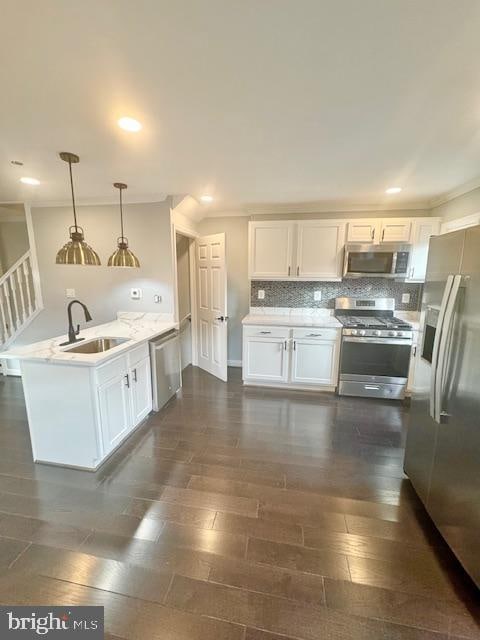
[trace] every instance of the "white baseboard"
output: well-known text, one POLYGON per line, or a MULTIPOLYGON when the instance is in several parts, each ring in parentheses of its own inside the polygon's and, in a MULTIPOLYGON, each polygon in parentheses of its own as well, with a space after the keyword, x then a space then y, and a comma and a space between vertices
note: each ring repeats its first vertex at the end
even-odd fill
POLYGON ((228 360, 227 363, 228 366, 233 367, 242 367, 242 360, 228 360))
POLYGON ((1 364, 1 371, 2 375, 7 376, 21 376, 21 371, 18 360, 9 359, 5 358, 0 360, 1 364))

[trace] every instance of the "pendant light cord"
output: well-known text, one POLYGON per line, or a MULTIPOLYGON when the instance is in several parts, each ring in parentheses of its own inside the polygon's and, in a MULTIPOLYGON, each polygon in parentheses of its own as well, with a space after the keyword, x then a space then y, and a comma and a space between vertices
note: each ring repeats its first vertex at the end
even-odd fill
POLYGON ((71 187, 72 200, 73 208, 74 221, 75 231, 78 232, 78 227, 76 213, 74 190, 72 171, 72 164, 70 159, 68 162, 69 166, 69 170, 71 187))
POLYGON ((123 213, 122 198, 122 188, 119 189, 120 193, 120 206, 121 226, 121 232, 122 242, 124 238, 123 213))

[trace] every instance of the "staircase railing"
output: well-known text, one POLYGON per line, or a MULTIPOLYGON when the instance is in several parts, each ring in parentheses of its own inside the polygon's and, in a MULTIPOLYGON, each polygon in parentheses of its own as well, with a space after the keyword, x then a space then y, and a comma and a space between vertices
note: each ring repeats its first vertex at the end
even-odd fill
POLYGON ((5 274, 0 277, 0 344, 3 348, 15 338, 31 321, 38 311, 36 292, 32 271, 31 253, 29 249, 5 274))

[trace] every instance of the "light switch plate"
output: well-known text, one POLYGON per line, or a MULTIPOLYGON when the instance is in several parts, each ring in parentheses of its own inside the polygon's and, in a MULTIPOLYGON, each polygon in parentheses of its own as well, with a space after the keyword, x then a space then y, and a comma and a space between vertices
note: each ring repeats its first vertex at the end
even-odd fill
POLYGON ((142 298, 142 289, 138 288, 131 288, 130 291, 130 295, 131 299, 138 300, 142 298))
POLYGON ((66 298, 75 298, 76 296, 76 294, 75 289, 71 288, 67 288, 66 291, 66 298))
POLYGON ((258 299, 262 300, 265 299, 265 291, 263 290, 258 290, 258 299))
POLYGON ((314 301, 321 301, 322 297, 322 293, 321 290, 315 290, 314 293, 314 301))
POLYGON ((402 299, 402 303, 406 304, 410 303, 410 293, 403 293, 402 296, 401 301, 402 299))
POLYGON ((156 294, 154 296, 154 303, 161 303, 162 299, 162 297, 160 295, 156 294))

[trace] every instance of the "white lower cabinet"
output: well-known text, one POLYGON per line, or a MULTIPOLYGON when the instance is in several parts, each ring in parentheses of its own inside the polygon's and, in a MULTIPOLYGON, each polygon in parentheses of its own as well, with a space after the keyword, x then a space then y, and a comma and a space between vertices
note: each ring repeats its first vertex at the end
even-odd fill
POLYGON ((96 375, 98 381, 109 379, 98 386, 98 405, 103 448, 104 455, 110 453, 128 434, 134 428, 147 417, 152 408, 152 400, 150 358, 148 354, 148 345, 142 345, 126 355, 97 368, 96 375))
POLYGON ((129 432, 131 425, 131 414, 128 389, 126 385, 126 376, 122 374, 105 383, 98 388, 98 397, 100 420, 100 424, 104 454, 110 453, 124 438, 129 432))
POLYGON ((148 357, 135 364, 130 371, 129 381, 131 386, 132 399, 133 419, 134 425, 138 424, 146 418, 152 409, 152 392, 151 381, 150 358, 148 357))
POLYGON ((340 329, 305 329, 252 326, 248 326, 244 328, 243 357, 243 379, 246 384, 264 384, 270 386, 286 386, 294 388, 325 388, 334 389, 337 385, 340 337, 340 329))
POLYGON ((73 363, 22 362, 22 378, 26 401, 34 461, 95 470, 148 415, 152 407, 149 347, 146 342, 97 366, 80 366, 73 363))

